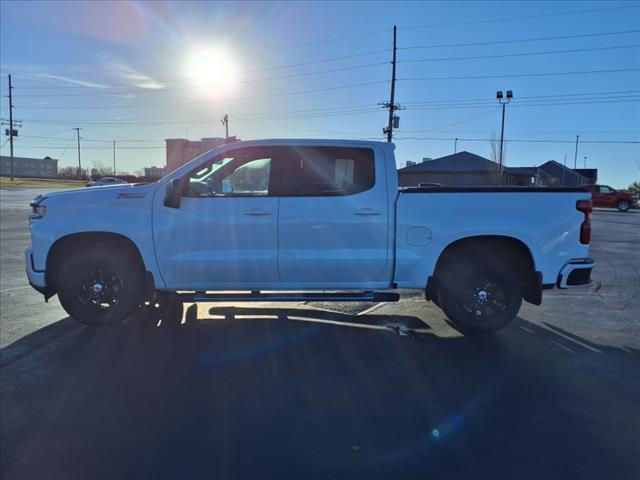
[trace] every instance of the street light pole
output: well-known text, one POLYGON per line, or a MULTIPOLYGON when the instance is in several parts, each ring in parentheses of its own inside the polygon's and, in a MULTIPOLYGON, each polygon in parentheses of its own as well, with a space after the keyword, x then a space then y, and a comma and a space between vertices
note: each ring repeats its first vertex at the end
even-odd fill
POLYGON ((113 174, 115 177, 116 173, 116 142, 114 139, 113 144, 113 174))
POLYGON ((505 113, 506 109, 506 105, 510 102, 513 97, 513 92, 509 89, 504 96, 502 91, 497 91, 496 97, 502 106, 502 112, 501 131, 500 140, 499 163, 499 184, 502 184, 503 164, 503 153, 504 133, 505 113))

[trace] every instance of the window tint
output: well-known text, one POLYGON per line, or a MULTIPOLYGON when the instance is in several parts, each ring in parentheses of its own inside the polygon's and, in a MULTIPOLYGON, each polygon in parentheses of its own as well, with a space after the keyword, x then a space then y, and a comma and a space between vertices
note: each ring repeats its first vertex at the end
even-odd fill
POLYGON ((222 193, 226 194, 247 195, 267 195, 269 188, 269 180, 271 163, 271 159, 257 159, 244 164, 222 179, 222 193))
POLYGON ((600 192, 603 193, 607 194, 612 192, 612 189, 609 187, 605 186, 601 186, 600 188, 600 192))
POLYGON ((270 154, 262 149, 248 148, 226 153, 225 156, 216 158, 208 164, 199 167, 189 175, 185 193, 186 196, 206 197, 231 196, 265 196, 269 194, 270 177, 272 160, 270 154))
POLYGON ((291 196, 326 196, 349 195, 365 191, 373 187, 375 180, 375 168, 373 150, 360 148, 307 147, 290 148, 284 161, 281 188, 282 195, 291 196))

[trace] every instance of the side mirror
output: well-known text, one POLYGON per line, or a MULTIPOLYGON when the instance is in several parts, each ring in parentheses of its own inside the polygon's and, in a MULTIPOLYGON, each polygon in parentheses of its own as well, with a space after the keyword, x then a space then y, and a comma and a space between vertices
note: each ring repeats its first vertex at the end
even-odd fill
POLYGON ((181 178, 174 179, 167 185, 166 194, 163 202, 165 206, 172 208, 179 208, 181 203, 181 199, 183 192, 183 183, 181 178))

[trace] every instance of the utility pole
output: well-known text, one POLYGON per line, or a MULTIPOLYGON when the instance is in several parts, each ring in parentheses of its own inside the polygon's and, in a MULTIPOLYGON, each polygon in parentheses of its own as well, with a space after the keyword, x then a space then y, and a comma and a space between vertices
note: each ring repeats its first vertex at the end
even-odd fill
POLYGON ((225 139, 228 140, 229 138, 229 129, 228 127, 229 123, 228 114, 225 114, 221 120, 221 122, 225 127, 225 139))
POLYGON ((578 151, 579 135, 576 135, 576 141, 574 159, 574 169, 578 168, 577 167, 577 157, 578 151))
POLYGON ((9 131, 10 153, 10 171, 11 181, 14 181, 14 156, 13 139, 14 135, 13 122, 13 115, 12 92, 12 84, 11 73, 8 76, 8 80, 9 96, 8 94, 9 102, 9 131))
POLYGON ((116 142, 114 139, 113 144, 113 174, 115 177, 116 173, 116 142))
POLYGON ((387 127, 383 128, 383 133, 387 135, 387 142, 391 143, 392 141, 394 128, 399 128, 399 117, 395 115, 395 111, 405 109, 399 105, 395 104, 396 67, 397 47, 397 26, 394 25, 393 30, 393 43, 392 66, 392 75, 391 84, 390 101, 382 103, 381 105, 389 110, 388 125, 387 127))
POLYGON ((77 128, 73 128, 77 133, 77 142, 78 162, 78 176, 80 179, 82 170, 81 169, 81 164, 80 143, 80 128, 75 127, 77 128))
POLYGON ((584 156, 584 167, 582 168, 586 169, 587 160, 587 156, 584 156))
POLYGON ((502 184, 503 166, 503 154, 504 132, 505 112, 506 108, 506 104, 510 102, 513 97, 513 92, 509 89, 504 97, 502 91, 497 91, 496 97, 502 106, 502 112, 501 133, 500 140, 499 163, 499 169, 498 176, 500 185, 502 184))
POLYGON ((458 139, 456 136, 454 143, 454 154, 457 153, 457 147, 458 139))
POLYGON ((392 69, 392 78, 390 98, 389 111, 388 129, 387 136, 387 140, 390 144, 392 142, 393 128, 393 119, 395 108, 395 93, 396 71, 397 40, 397 26, 394 25, 393 30, 393 46, 392 69))

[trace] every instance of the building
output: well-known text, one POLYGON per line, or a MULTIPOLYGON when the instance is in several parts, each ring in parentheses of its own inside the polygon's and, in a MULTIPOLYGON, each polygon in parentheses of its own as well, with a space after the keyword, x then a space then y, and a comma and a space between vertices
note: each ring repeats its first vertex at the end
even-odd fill
POLYGON ((587 179, 589 185, 590 184, 597 184, 598 182, 598 170, 596 169, 575 169, 575 171, 587 179))
POLYGON ((571 169, 560 163, 553 160, 551 160, 537 167, 540 173, 540 185, 547 186, 557 186, 576 187, 588 184, 589 182, 587 178, 582 175, 576 170, 571 169))
MULTIPOLYGON (((425 160, 421 163, 407 166, 398 170, 399 182, 401 186, 416 186, 422 183, 436 183, 446 186, 489 186, 498 184, 500 168, 496 162, 466 151, 431 160, 425 160)), ((502 167, 502 173, 503 185, 522 186, 580 186, 595 183, 597 179, 597 169, 587 169, 573 170, 553 160, 536 167, 502 167)))
POLYGON ((153 166, 151 167, 145 167, 144 170, 144 176, 150 178, 160 178, 164 176, 165 174, 165 168, 163 167, 157 167, 153 166))
MULTIPOLYGON (((22 157, 17 157, 13 156, 13 176, 18 177, 55 178, 58 176, 58 160, 47 157, 42 159, 22 157)), ((0 176, 11 176, 11 156, 0 156, 0 176)))
POLYGON ((505 169, 508 173, 512 185, 519 186, 533 186, 540 185, 542 172, 537 167, 505 167, 505 169))
POLYGON ((234 136, 227 139, 223 138, 203 138, 197 141, 193 141, 185 139, 166 139, 166 163, 165 174, 170 172, 182 165, 202 154, 210 150, 226 143, 238 141, 238 139, 234 136))
POLYGON ((398 170, 399 186, 416 186, 422 183, 436 183, 448 186, 478 186, 495 185, 498 181, 499 167, 497 163, 475 154, 466 151, 462 151, 454 154, 430 160, 425 160, 421 163, 405 167, 398 170))

